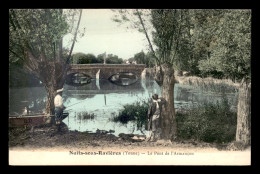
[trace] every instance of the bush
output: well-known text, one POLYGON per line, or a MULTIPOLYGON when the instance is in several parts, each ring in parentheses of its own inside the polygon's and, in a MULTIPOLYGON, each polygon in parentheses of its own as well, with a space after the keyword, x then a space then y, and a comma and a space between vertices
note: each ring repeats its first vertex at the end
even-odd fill
POLYGON ((135 121, 137 125, 137 128, 140 129, 145 125, 147 124, 147 115, 149 104, 149 103, 145 101, 140 101, 142 102, 137 101, 136 103, 124 105, 122 110, 120 110, 118 115, 113 118, 113 121, 118 122, 120 122, 124 124, 128 123, 128 121, 135 121))
POLYGON ((176 116, 178 128, 178 137, 181 139, 193 139, 200 140, 206 142, 210 142, 225 143, 233 141, 235 139, 236 129, 236 113, 231 112, 229 104, 225 97, 220 103, 214 104, 205 103, 197 106, 193 106, 192 108, 185 112, 176 112, 176 116))

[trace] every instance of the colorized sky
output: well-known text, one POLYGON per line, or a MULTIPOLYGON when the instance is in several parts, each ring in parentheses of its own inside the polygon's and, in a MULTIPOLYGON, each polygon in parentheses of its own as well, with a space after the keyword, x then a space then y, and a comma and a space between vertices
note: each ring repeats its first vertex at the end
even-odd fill
MULTIPOLYGON (((96 56, 105 52, 108 54, 112 54, 117 55, 121 58, 126 59, 133 57, 137 53, 141 51, 147 52, 147 41, 144 34, 137 31, 133 29, 126 29, 126 27, 118 25, 116 22, 112 21, 112 18, 114 14, 113 10, 107 9, 84 9, 82 13, 81 23, 80 24, 80 29, 85 28, 85 37, 79 38, 74 47, 73 53, 81 52, 84 53, 91 53, 96 56)), ((66 38, 70 38, 65 36, 64 41, 64 46, 67 43, 66 38)))

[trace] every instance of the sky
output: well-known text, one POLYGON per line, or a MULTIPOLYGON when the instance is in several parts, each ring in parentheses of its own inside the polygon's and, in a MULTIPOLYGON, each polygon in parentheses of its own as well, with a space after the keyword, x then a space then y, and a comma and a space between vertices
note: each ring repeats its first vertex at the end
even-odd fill
MULTIPOLYGON (((79 52, 86 53, 91 53, 96 56, 105 52, 108 54, 112 54, 116 55, 120 58, 127 59, 133 57, 137 53, 141 51, 147 52, 147 47, 148 43, 143 33, 141 33, 134 29, 126 29, 126 27, 120 25, 112 20, 114 13, 111 9, 83 9, 82 16, 80 24, 80 29, 85 28, 85 36, 78 39, 74 46, 73 53, 77 53, 79 52)), ((68 41, 69 36, 64 36, 64 46, 69 45, 67 39, 68 41)))

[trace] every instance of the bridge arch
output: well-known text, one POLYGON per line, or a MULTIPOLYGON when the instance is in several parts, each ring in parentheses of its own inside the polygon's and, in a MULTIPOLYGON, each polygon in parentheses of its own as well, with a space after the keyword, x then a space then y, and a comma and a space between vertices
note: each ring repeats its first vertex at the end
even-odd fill
POLYGON ((97 73, 99 73, 99 79, 108 79, 113 75, 119 73, 126 73, 124 72, 130 73, 134 73, 139 80, 141 78, 141 74, 145 68, 145 65, 143 64, 72 64, 70 69, 67 74, 74 73, 72 72, 84 73, 88 75, 95 80, 97 73))
POLYGON ((67 74, 66 79, 66 83, 70 85, 76 85, 76 86, 80 85, 84 85, 90 83, 91 79, 91 76, 83 72, 69 72, 71 73, 67 74))
POLYGON ((136 83, 138 79, 136 73, 130 72, 120 72, 115 74, 114 74, 111 76, 110 76, 108 80, 117 85, 124 86, 132 85, 132 84, 136 83))

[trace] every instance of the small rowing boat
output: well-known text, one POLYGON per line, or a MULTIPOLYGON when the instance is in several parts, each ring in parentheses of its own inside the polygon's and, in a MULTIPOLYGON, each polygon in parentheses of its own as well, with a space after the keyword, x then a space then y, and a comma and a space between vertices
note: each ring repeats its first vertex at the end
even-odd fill
MULTIPOLYGON (((12 127, 29 126, 34 126, 46 124, 46 123, 54 121, 54 115, 47 115, 43 113, 38 113, 40 114, 23 115, 9 115, 9 126, 12 127)), ((68 117, 69 113, 64 112, 62 117, 62 121, 63 120, 68 117)))

